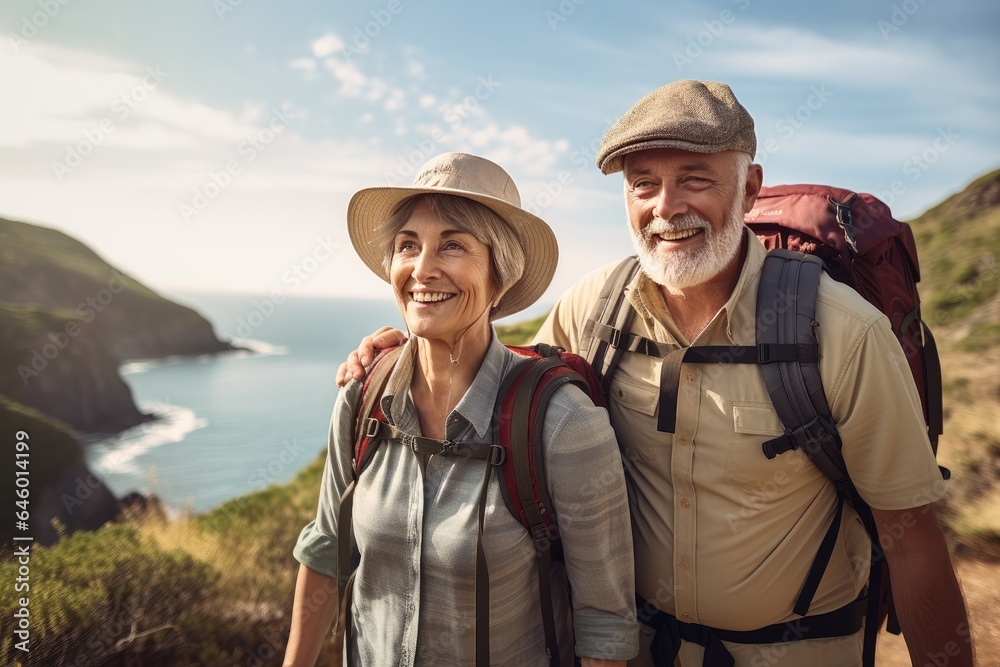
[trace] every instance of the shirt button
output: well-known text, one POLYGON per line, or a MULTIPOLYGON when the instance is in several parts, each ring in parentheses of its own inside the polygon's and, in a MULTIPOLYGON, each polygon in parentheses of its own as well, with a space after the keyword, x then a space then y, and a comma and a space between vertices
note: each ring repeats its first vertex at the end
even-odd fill
POLYGON ((685 437, 680 437, 679 439, 679 443, 682 445, 687 445, 688 443, 688 439, 685 437))
POLYGON ((682 616, 682 618, 687 619, 691 618, 689 617, 691 616, 687 613, 683 613, 682 616))
POLYGON ((678 565, 680 569, 685 570, 689 569, 688 568, 688 563, 685 561, 681 561, 678 565))
POLYGON ((690 505, 689 501, 686 499, 682 499, 680 503, 683 508, 688 508, 690 505))
POLYGON ((687 372, 686 376, 689 381, 693 381, 695 378, 695 374, 696 373, 688 371, 690 372, 687 372))

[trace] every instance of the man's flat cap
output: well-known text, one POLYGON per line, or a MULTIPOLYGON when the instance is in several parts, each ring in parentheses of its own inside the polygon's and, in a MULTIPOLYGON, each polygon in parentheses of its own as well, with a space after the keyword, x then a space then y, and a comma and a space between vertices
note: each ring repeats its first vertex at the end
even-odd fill
POLYGON ((736 150, 755 155, 756 147, 753 119, 736 98, 728 85, 709 81, 682 80, 668 84, 643 97, 610 128, 603 139, 597 155, 597 165, 605 175, 623 170, 623 159, 628 153, 657 148, 673 148, 702 153, 714 153, 729 150, 736 150))

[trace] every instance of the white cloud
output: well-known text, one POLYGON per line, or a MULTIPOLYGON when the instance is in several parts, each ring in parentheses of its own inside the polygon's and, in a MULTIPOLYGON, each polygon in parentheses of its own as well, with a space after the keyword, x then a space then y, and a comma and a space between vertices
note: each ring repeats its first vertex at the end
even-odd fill
POLYGON ((331 32, 324 35, 311 43, 311 48, 314 55, 318 58, 324 58, 337 51, 341 51, 344 47, 344 43, 341 38, 331 32))
POLYGON ((419 100, 419 104, 420 108, 425 109, 431 108, 436 103, 437 99, 433 94, 425 93, 420 96, 419 100))

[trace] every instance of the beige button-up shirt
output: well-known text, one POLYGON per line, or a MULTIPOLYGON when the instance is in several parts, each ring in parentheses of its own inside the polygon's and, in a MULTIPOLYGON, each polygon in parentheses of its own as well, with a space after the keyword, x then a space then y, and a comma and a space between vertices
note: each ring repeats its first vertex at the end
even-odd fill
MULTIPOLYGON (((796 619, 791 610, 837 506, 835 487, 798 449, 767 460, 760 445, 785 431, 770 401, 760 368, 752 364, 683 364, 678 395, 675 434, 657 432, 658 388, 661 359, 626 352, 611 384, 610 416, 623 451, 631 507, 638 593, 680 620, 733 630, 748 630, 796 619)), ((930 448, 918 395, 902 350, 883 315, 851 289, 824 275, 818 288, 817 313, 821 375, 851 476, 860 493, 874 508, 903 509, 932 502, 943 495, 944 485, 930 448)), ((859 517, 848 506, 845 510, 838 543, 810 609, 810 616, 838 609, 855 599, 868 580, 870 545, 859 517)), ((731 296, 693 345, 754 345, 757 285, 766 251, 747 229, 747 251, 741 275, 731 296)), ((616 262, 585 277, 562 296, 535 338, 576 350, 593 304, 616 262)), ((657 285, 641 272, 627 288, 627 298, 637 311, 631 331, 659 341, 688 345, 672 319, 657 285)), ((741 665, 740 647, 726 643, 741 665)), ((851 637, 851 650, 860 650, 860 642, 851 637)))

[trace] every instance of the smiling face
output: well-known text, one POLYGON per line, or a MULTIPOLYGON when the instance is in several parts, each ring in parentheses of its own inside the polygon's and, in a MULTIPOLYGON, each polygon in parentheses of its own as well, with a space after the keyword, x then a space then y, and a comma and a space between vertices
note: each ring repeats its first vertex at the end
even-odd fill
POLYGON ((710 154, 694 153, 676 149, 651 149, 637 152, 626 156, 624 168, 626 204, 630 234, 642 268, 651 278, 671 292, 707 283, 731 266, 741 246, 744 213, 755 198, 756 189, 748 196, 746 185, 749 160, 732 151, 710 154))
POLYGON ((390 280, 407 327, 411 333, 422 338, 442 340, 451 345, 468 329, 478 326, 489 330, 489 310, 496 300, 498 291, 491 276, 489 247, 470 233, 448 223, 433 213, 428 205, 422 202, 416 206, 408 219, 394 237, 392 258, 390 265, 390 280))

